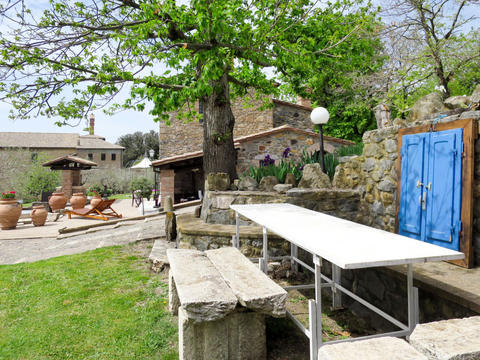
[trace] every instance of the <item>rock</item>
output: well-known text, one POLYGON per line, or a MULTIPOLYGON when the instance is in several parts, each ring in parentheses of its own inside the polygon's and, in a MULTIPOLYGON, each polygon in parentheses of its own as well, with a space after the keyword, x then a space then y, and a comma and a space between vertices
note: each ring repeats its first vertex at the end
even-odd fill
POLYGON ((292 173, 287 173, 286 176, 285 180, 285 184, 291 184, 294 188, 297 185, 295 175, 292 173))
POLYGON ((428 358, 416 350, 402 339, 391 337, 379 337, 379 338, 334 344, 330 345, 327 344, 321 347, 318 353, 318 359, 327 360, 343 360, 347 359, 364 360, 428 360, 428 358))
POLYGON ((391 181, 387 179, 385 179, 379 183, 378 188, 379 190, 387 192, 392 192, 396 189, 397 185, 391 181))
POLYGON ((408 122, 415 122, 433 114, 447 110, 443 103, 443 100, 440 94, 436 92, 433 92, 419 99, 412 107, 408 117, 408 122))
POLYGON ((212 321, 220 319, 234 311, 238 301, 235 295, 225 282, 218 271, 204 253, 198 250, 176 249, 167 249, 167 256, 170 263, 170 271, 173 277, 176 289, 181 306, 185 311, 188 318, 197 321, 212 321))
POLYGON ((227 191, 230 187, 230 178, 228 174, 226 173, 209 173, 207 177, 208 189, 208 190, 213 191, 227 191))
POLYGON ((46 222, 55 222, 59 219, 60 215, 60 213, 48 213, 46 222))
POLYGON ((292 184, 278 184, 274 186, 273 189, 274 190, 279 193, 287 193, 285 192, 289 190, 294 187, 293 186, 292 184))
POLYGON ((177 236, 176 225, 176 216, 174 212, 167 212, 165 215, 165 226, 166 240, 172 242, 170 241, 175 241, 177 236))
POLYGON ((206 251, 205 253, 233 292, 236 296, 241 305, 257 312, 276 317, 284 317, 286 313, 286 305, 287 293, 284 289, 274 282, 246 257, 240 253, 238 249, 231 247, 226 247, 218 249, 206 251))
POLYGON ((263 191, 269 192, 273 191, 274 186, 278 184, 279 182, 276 176, 267 176, 265 177, 264 177, 260 180, 259 189, 263 191))
POLYGON ((384 103, 380 103, 380 104, 373 108, 377 124, 377 128, 380 129, 391 126, 392 125, 391 116, 391 112, 388 106, 384 103))
POLYGON ((471 96, 470 95, 470 100, 473 106, 474 105, 480 105, 480 84, 478 84, 475 88, 471 96))
POLYGON ((469 318, 445 320, 422 324, 418 324, 415 328, 409 340, 411 345, 415 347, 420 352, 433 359, 452 360, 461 360, 480 359, 480 338, 478 335, 480 332, 480 316, 475 316, 469 318))
POLYGON ((386 140, 384 146, 385 144, 385 150, 390 153, 396 153, 398 145, 397 146, 397 141, 391 139, 387 139, 389 140, 386 140))
POLYGON ((452 109, 466 109, 470 103, 470 97, 466 96, 454 96, 447 98, 444 102, 444 104, 447 108, 452 109))
POLYGON ((374 159, 372 158, 367 158, 364 163, 363 166, 363 170, 367 171, 367 172, 371 171, 375 168, 375 164, 376 164, 374 159))
POLYGON ((238 190, 243 191, 253 191, 258 189, 258 185, 256 181, 256 180, 249 176, 248 176, 241 178, 238 184, 238 190))
POLYGON ((316 163, 312 164, 306 164, 304 167, 302 177, 298 185, 299 188, 310 188, 314 189, 319 188, 330 188, 332 187, 330 179, 322 170, 320 164, 316 163))

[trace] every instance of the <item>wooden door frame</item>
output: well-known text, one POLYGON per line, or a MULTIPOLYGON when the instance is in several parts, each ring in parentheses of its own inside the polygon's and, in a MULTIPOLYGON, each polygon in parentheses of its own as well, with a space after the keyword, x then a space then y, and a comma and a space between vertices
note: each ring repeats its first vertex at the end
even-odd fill
MULTIPOLYGON (((436 124, 433 128, 433 132, 462 128, 463 130, 463 138, 464 150, 462 158, 462 198, 461 213, 462 229, 460 233, 459 246, 459 251, 465 253, 465 259, 450 261, 452 263, 467 268, 472 268, 474 259, 473 252, 472 236, 473 230, 473 197, 474 175, 474 157, 475 141, 478 135, 477 125, 477 121, 473 119, 463 119, 449 122, 436 124)), ((398 217, 400 209, 401 185, 401 167, 402 159, 401 155, 402 143, 402 136, 406 135, 429 132, 432 125, 427 124, 421 126, 399 129, 398 133, 397 166, 397 186, 396 209, 396 233, 398 233, 399 227, 399 222, 398 217)))

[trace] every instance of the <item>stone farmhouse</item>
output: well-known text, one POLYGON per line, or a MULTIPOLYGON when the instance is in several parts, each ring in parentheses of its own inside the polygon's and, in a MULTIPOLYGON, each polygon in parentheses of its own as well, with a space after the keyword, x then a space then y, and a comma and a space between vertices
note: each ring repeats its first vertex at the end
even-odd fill
POLYGON ((13 151, 19 149, 24 149, 30 151, 29 159, 25 159, 25 162, 35 158, 40 153, 44 153, 50 158, 55 158, 73 154, 77 156, 94 162, 98 164, 98 168, 121 168, 123 152, 124 148, 118 145, 107 142, 104 137, 97 135, 81 135, 74 133, 44 133, 22 132, 0 132, 0 151, 13 151))
MULTIPOLYGON (((303 150, 313 151, 318 150, 318 135, 313 130, 313 125, 310 120, 311 107, 310 102, 300 98, 297 103, 292 103, 270 98, 272 106, 264 110, 260 110, 262 103, 258 100, 237 99, 232 105, 232 110, 235 117, 234 144, 237 151, 237 174, 242 174, 252 165, 258 165, 267 154, 274 159, 281 159, 283 151, 289 146, 294 160, 301 157, 303 150)), ((177 202, 187 199, 198 198, 199 191, 204 190, 203 158, 202 146, 203 140, 203 125, 201 121, 185 123, 177 118, 177 113, 172 113, 170 119, 170 125, 161 122, 159 132, 160 152, 160 159, 151 163, 156 174, 156 188, 160 187, 162 200, 166 196, 170 196, 177 202)), ((337 147, 352 144, 350 141, 324 136, 325 148, 326 152, 333 152, 337 147)), ((197 110, 201 112, 197 103, 197 110)))

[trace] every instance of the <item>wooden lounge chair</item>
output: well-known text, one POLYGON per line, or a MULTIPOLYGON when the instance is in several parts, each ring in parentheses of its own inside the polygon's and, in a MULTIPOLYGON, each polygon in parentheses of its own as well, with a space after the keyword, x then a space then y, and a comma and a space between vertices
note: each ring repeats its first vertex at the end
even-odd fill
POLYGON ((96 219, 100 219, 106 221, 111 217, 122 218, 122 215, 117 213, 116 211, 111 208, 111 206, 116 199, 110 200, 103 200, 94 207, 90 208, 84 208, 72 210, 65 210, 65 214, 68 214, 68 218, 71 219, 71 215, 75 215, 85 217, 96 219))

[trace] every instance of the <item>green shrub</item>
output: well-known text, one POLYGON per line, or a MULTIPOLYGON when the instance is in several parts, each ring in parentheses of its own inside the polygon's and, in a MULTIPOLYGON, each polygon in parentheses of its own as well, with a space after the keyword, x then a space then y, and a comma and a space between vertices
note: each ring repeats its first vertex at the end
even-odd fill
POLYGON ((40 165, 48 160, 47 156, 44 154, 39 154, 37 158, 32 161, 32 165, 26 172, 23 177, 23 181, 19 179, 21 183, 21 193, 25 202, 31 202, 40 200, 42 192, 51 192, 55 191, 55 188, 60 185, 60 171, 53 171, 40 165))
POLYGON ((137 190, 141 191, 142 198, 147 198, 148 201, 152 195, 152 190, 154 187, 153 182, 144 177, 140 177, 135 179, 131 181, 130 187, 131 191, 137 191, 137 190))

